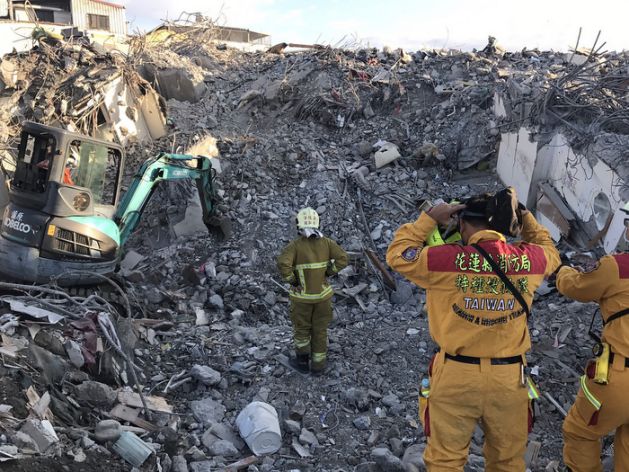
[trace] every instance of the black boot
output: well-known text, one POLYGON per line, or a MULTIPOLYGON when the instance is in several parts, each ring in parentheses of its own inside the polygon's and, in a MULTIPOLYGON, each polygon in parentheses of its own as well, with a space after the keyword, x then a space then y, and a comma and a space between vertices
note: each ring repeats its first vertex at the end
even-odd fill
POLYGON ((328 364, 324 361, 323 363, 319 363, 317 364, 313 363, 310 368, 310 371, 313 376, 318 376, 316 377, 323 375, 326 369, 327 365, 328 364))
POLYGON ((308 353, 303 354, 297 353, 296 357, 289 360, 290 365, 298 371, 305 374, 310 372, 310 368, 309 366, 310 356, 308 353))

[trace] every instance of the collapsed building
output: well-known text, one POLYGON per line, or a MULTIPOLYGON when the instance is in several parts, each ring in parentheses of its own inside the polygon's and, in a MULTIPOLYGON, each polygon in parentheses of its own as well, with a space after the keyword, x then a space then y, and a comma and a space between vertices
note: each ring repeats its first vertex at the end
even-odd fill
MULTIPOLYGON (((0 460, 3 470, 45 469, 51 459, 72 471, 88 466, 118 472, 134 467, 146 471, 264 470, 422 470, 425 439, 417 422, 417 380, 433 353, 421 290, 391 275, 381 260, 397 226, 415 218, 422 200, 457 199, 510 184, 554 233, 579 249, 612 248, 615 210, 627 200, 622 179, 625 167, 626 54, 586 55, 533 50, 505 52, 493 40, 485 51, 314 48, 299 52, 252 53, 227 47, 213 24, 163 28, 132 40, 129 57, 49 36, 40 37, 34 50, 4 56, 0 106, 5 166, 15 155, 15 138, 24 119, 55 125, 121 144, 127 153, 127 175, 160 151, 221 155, 218 193, 234 227, 234 237, 222 242, 208 235, 191 205, 190 188, 183 186, 158 188, 108 290, 93 286, 66 290, 52 284, 0 295, 0 404, 0 460), (285 354, 291 345, 286 290, 277 280, 274 257, 294 233, 294 211, 307 204, 320 213, 323 230, 350 252, 351 265, 334 282, 337 304, 329 341, 333 372, 318 384, 290 370, 285 354), (257 455, 244 443, 236 419, 253 399, 274 406, 281 428, 278 452, 257 455)), ((589 353, 583 325, 590 322, 591 306, 567 301, 548 291, 534 302, 546 316, 534 317, 529 330, 535 347, 529 360, 540 367, 536 379, 545 394, 535 406, 538 420, 526 451, 530 470, 559 471, 561 451, 560 421, 578 388, 578 367, 589 353)), ((480 428, 472 440, 469 471, 484 470, 480 428)), ((612 453, 606 442, 603 452, 608 462, 612 453)))
POLYGON ((32 120, 61 127, 102 139, 114 141, 124 145, 160 138, 166 134, 166 118, 163 100, 150 85, 118 52, 100 53, 88 45, 62 41, 45 35, 38 42, 38 46, 29 52, 6 54, 0 64, 2 113, 2 140, 6 142, 17 136, 16 130, 24 120, 32 120))
POLYGON ((494 106, 497 118, 506 123, 513 131, 507 129, 502 133, 497 165, 498 174, 504 182, 515 187, 519 195, 530 208, 534 208, 540 221, 548 227, 556 241, 567 238, 583 250, 590 250, 600 246, 607 253, 628 249, 624 240, 624 218, 621 210, 629 199, 629 169, 628 165, 629 119, 627 112, 629 85, 626 74, 629 63, 626 54, 597 55, 593 54, 569 54, 571 67, 567 70, 554 73, 541 82, 509 80, 503 90, 496 94, 494 106))

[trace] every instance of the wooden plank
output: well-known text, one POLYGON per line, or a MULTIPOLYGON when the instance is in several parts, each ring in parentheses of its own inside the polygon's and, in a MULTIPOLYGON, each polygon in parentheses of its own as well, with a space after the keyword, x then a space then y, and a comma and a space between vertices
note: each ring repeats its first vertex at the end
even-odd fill
POLYGON ((248 467, 257 463, 260 461, 260 458, 253 456, 248 457, 240 460, 227 466, 225 469, 225 472, 234 472, 248 468, 248 467))
MULTIPOLYGON (((146 396, 145 398, 147 406, 150 410, 166 413, 173 413, 173 407, 167 403, 167 402, 163 397, 155 396, 146 396)), ((124 405, 139 408, 144 408, 139 394, 129 391, 120 391, 118 394, 118 401, 124 405)))
POLYGON ((375 252, 369 249, 365 249, 365 253, 367 256, 382 275, 384 283, 391 289, 395 290, 397 287, 396 283, 394 279, 380 260, 375 252))
POLYGON ((113 417, 123 421, 126 421, 139 427, 151 432, 159 430, 159 427, 139 417, 141 410, 128 407, 121 404, 117 404, 110 412, 110 415, 113 417))
POLYGON ((49 406, 51 400, 49 392, 47 390, 41 398, 34 388, 30 386, 25 393, 29 401, 28 404, 29 408, 38 418, 52 420, 53 416, 49 406))

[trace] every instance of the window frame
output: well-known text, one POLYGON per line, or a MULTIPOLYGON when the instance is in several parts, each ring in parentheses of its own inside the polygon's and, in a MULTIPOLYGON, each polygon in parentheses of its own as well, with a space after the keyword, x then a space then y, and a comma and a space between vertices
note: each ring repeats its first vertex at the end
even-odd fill
POLYGON ((87 18, 88 28, 90 29, 107 31, 111 31, 111 23, 109 15, 105 15, 93 13, 87 13, 87 18))

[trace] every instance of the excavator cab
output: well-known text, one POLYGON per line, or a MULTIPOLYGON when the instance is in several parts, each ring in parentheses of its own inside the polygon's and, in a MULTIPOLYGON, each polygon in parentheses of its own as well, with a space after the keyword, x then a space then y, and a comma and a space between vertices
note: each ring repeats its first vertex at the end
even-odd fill
POLYGON ((30 207, 44 209, 51 213, 67 215, 105 212, 111 215, 118 201, 120 191, 121 169, 123 165, 124 154, 120 146, 73 133, 68 131, 26 121, 23 127, 19 146, 15 173, 11 183, 11 195, 25 205, 30 207))
POLYGON ((26 122, 23 126, 17 157, 16 167, 9 189, 9 204, 5 207, 0 232, 0 259, 3 274, 22 280, 45 281, 62 272, 74 272, 87 269, 99 273, 111 272, 115 266, 120 241, 118 228, 112 220, 119 198, 124 154, 120 146, 41 124, 26 122), (86 261, 90 262, 89 267, 85 266, 86 261))

